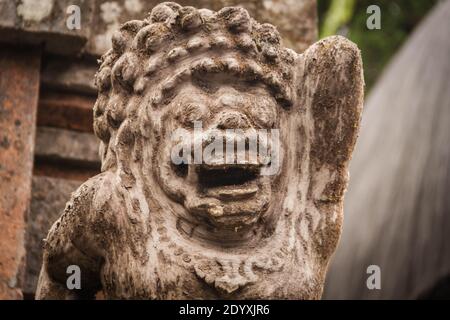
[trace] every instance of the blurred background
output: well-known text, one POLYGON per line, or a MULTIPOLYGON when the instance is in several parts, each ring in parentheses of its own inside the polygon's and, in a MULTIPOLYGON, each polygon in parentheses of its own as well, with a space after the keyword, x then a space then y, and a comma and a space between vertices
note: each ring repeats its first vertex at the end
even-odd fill
POLYGON ((414 29, 439 0, 432 0, 428 1, 422 0, 417 1, 397 0, 390 1, 358 0, 318 0, 319 37, 322 38, 330 35, 337 34, 345 36, 357 44, 361 50, 364 63, 364 73, 366 84, 366 90, 370 91, 378 77, 391 58, 407 39, 414 29), (370 14, 367 13, 367 8, 372 5, 376 5, 380 8, 381 18, 381 30, 368 30, 366 27, 366 22, 370 14))
MULTIPOLYGON (((346 195, 344 227, 339 247, 331 262, 323 299, 409 299, 450 298, 450 177, 450 0, 380 1, 370 0, 181 0, 179 4, 216 9, 231 5, 242 5, 257 20, 274 24, 279 29, 286 46, 301 52, 318 39, 335 34, 343 35, 356 43, 361 50, 366 84, 365 107, 360 135, 350 169, 350 184, 346 195), (375 266, 379 273, 376 288, 370 287, 371 266, 375 266), (379 23, 379 28, 368 29, 368 20, 379 23), (375 5, 379 10, 379 16, 368 8, 375 5)), ((41 263, 42 241, 51 225, 61 213, 70 195, 83 181, 99 172, 98 142, 92 131, 92 109, 97 96, 93 81, 98 58, 111 47, 110 36, 123 22, 133 19, 142 19, 159 0, 84 1, 80 0, 2 0, 0 7, 0 299, 33 299, 41 263)))
POLYGON ((321 37, 336 33, 344 34, 358 45, 362 52, 366 85, 366 95, 360 134, 350 168, 350 181, 344 204, 344 228, 339 246, 331 262, 323 299, 427 299, 450 298, 450 187, 450 150, 449 146, 450 130, 450 45, 450 1, 319 1, 319 33, 321 37), (367 7, 376 4, 380 9, 381 21, 379 30, 367 30, 364 26, 368 18, 367 7), (378 284, 373 288, 373 275, 378 277, 378 284))

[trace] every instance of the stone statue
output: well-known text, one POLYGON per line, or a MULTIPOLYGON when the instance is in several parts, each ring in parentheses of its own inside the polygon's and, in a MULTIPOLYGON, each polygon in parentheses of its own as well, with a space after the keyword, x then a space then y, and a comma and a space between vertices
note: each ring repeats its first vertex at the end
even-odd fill
POLYGON ((348 178, 347 167, 357 136, 363 101, 363 79, 360 53, 356 46, 342 37, 336 36, 321 40, 300 55, 284 47, 274 26, 255 22, 244 8, 228 7, 216 12, 164 2, 155 7, 145 20, 124 23, 112 38, 113 48, 103 56, 96 80, 99 93, 94 109, 94 131, 101 140, 102 173, 86 181, 72 196, 59 220, 53 225, 45 241, 44 260, 37 291, 38 299, 91 298, 101 289, 106 298, 155 299, 319 299, 321 295, 328 262, 338 242, 343 216, 343 196, 348 178), (270 161, 247 161, 232 163, 221 161, 173 163, 173 148, 176 143, 204 150, 211 131, 222 132, 237 139, 246 129, 271 130, 279 135, 278 153, 270 143, 270 161), (67 284, 67 267, 77 265, 81 271, 81 289, 68 290, 67 284), (188 137, 200 123, 204 133, 191 139, 173 139, 173 133, 182 129, 188 137), (275 159, 279 162, 271 174, 261 174, 275 159))

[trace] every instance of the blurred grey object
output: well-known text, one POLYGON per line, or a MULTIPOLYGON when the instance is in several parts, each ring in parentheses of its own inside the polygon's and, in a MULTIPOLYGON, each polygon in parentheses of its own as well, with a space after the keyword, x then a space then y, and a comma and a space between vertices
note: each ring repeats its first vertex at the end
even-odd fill
POLYGON ((432 11, 412 35, 387 68, 367 99, 360 135, 350 169, 350 183, 345 202, 344 229, 339 246, 330 266, 323 299, 385 299, 450 298, 450 82, 450 1, 441 1, 432 11), (378 265, 381 269, 381 290, 369 290, 365 283, 369 276, 366 272, 368 265, 378 265))

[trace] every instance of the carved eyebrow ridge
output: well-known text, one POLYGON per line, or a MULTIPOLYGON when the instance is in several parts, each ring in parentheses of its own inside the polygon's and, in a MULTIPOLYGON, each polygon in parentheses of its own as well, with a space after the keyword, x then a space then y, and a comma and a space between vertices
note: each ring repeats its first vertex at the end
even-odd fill
POLYGON ((160 84, 153 97, 152 102, 153 106, 166 102, 174 93, 177 87, 183 83, 195 77, 200 79, 209 74, 227 74, 248 81, 256 81, 262 83, 274 97, 277 102, 284 107, 288 107, 293 103, 292 98, 293 92, 292 88, 283 81, 278 74, 273 71, 266 70, 256 62, 249 60, 239 60, 234 57, 227 57, 221 58, 203 58, 184 68, 174 75, 168 77, 160 84))

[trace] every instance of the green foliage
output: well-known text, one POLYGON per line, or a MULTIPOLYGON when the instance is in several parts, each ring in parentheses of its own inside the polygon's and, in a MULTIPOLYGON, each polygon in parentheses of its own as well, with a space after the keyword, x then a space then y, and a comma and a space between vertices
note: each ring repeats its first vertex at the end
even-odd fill
POLYGON ((390 59, 403 43, 412 31, 438 0, 417 0, 413 1, 405 0, 359 0, 354 3, 352 7, 348 0, 318 0, 319 17, 320 25, 320 33, 321 37, 336 33, 344 35, 357 44, 361 50, 363 59, 366 84, 368 89, 370 89, 390 59), (366 13, 367 7, 371 5, 378 5, 381 10, 381 30, 371 30, 367 29, 366 24, 367 19, 370 15, 366 13))
POLYGON ((320 31, 320 38, 332 35, 336 33, 340 27, 348 23, 353 16, 353 12, 355 5, 355 0, 332 0, 324 18, 321 30, 320 31))

